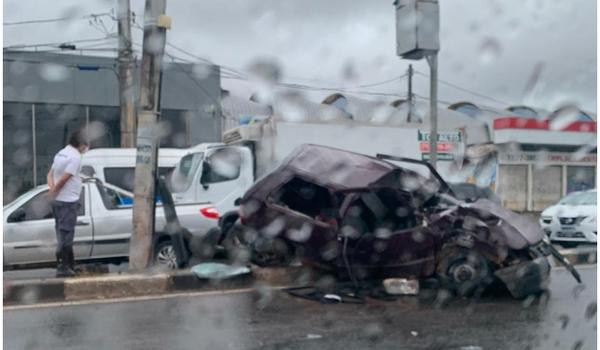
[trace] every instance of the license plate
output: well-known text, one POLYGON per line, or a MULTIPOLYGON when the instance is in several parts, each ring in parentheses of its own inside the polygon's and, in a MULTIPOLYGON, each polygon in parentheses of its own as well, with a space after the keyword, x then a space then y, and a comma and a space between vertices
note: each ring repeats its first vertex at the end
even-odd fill
POLYGON ((561 226, 561 229, 564 231, 571 231, 575 230, 575 227, 571 226, 561 226))
POLYGON ((567 232, 559 231, 558 234, 559 237, 563 237, 568 238, 573 237, 574 232, 567 232))

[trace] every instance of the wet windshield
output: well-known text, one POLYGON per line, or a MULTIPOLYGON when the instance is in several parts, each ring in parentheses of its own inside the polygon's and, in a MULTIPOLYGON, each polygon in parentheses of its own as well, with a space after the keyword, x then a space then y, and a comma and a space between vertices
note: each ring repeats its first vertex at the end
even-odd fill
POLYGON ((597 205, 597 194, 595 191, 593 192, 574 193, 562 199, 558 204, 567 205, 597 205))
POLYGON ((202 151, 197 153, 189 154, 183 157, 179 163, 176 166, 170 178, 170 183, 172 190, 176 192, 180 192, 185 190, 189 188, 193 181, 193 179, 196 174, 198 168, 203 160, 204 154, 202 151))
POLYGON ((298 349, 583 350, 597 346, 597 231, 595 214, 597 174, 598 0, 3 0, 3 204, 50 182, 47 192, 65 203, 53 203, 58 221, 51 220, 45 204, 37 216, 22 212, 22 204, 6 207, 3 231, 4 297, 4 346, 8 349, 298 349), (62 171, 91 174, 103 184, 102 192, 87 180, 84 215, 73 216, 79 184, 76 177, 63 177, 62 171))

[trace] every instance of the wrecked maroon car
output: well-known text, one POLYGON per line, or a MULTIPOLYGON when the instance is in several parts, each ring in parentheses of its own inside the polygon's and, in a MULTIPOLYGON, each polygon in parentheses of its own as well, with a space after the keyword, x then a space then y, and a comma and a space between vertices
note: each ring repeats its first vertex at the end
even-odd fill
POLYGON ((332 148, 314 145, 303 145, 290 154, 278 168, 257 182, 239 202, 239 212, 226 215, 221 219, 222 240, 231 247, 241 245, 249 247, 253 262, 263 265, 285 264, 297 256, 303 264, 331 271, 341 278, 359 280, 398 277, 425 279, 435 277, 446 287, 464 296, 494 283, 502 283, 517 298, 541 291, 546 287, 550 269, 547 256, 553 255, 579 279, 578 274, 558 252, 544 240, 545 235, 537 224, 486 199, 466 203, 455 198, 451 189, 428 163, 416 160, 383 155, 372 157, 332 148), (430 173, 428 177, 415 167, 420 167, 430 173))

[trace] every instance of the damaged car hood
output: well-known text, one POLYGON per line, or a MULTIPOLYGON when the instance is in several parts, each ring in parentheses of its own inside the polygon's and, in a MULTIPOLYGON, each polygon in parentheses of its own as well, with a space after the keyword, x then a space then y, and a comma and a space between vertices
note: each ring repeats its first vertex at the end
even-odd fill
POLYGON ((544 238, 544 233, 537 223, 524 216, 511 211, 487 199, 480 199, 472 203, 462 203, 460 207, 466 209, 474 210, 482 217, 488 217, 492 216, 501 219, 494 231, 503 235, 506 240, 506 244, 513 249, 522 249, 528 246, 537 244, 544 238))

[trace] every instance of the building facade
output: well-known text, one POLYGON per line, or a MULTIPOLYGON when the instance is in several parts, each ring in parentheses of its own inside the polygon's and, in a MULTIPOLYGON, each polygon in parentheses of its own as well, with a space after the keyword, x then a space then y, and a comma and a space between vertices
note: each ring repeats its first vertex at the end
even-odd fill
MULTIPOLYGON (((51 164, 53 155, 67 143, 68 134, 81 127, 90 127, 95 136, 90 147, 120 147, 120 118, 118 72, 115 58, 17 51, 4 51, 3 142, 4 187, 3 202, 7 203, 26 190, 46 182, 45 176, 51 164)), ((203 142, 212 142, 220 140, 221 131, 220 86, 219 67, 174 63, 165 63, 163 71, 161 94, 161 147, 185 148, 203 142)), ((139 86, 139 60, 135 65, 134 86, 139 86)), ((137 87, 133 92, 137 99, 138 94, 137 87)))

